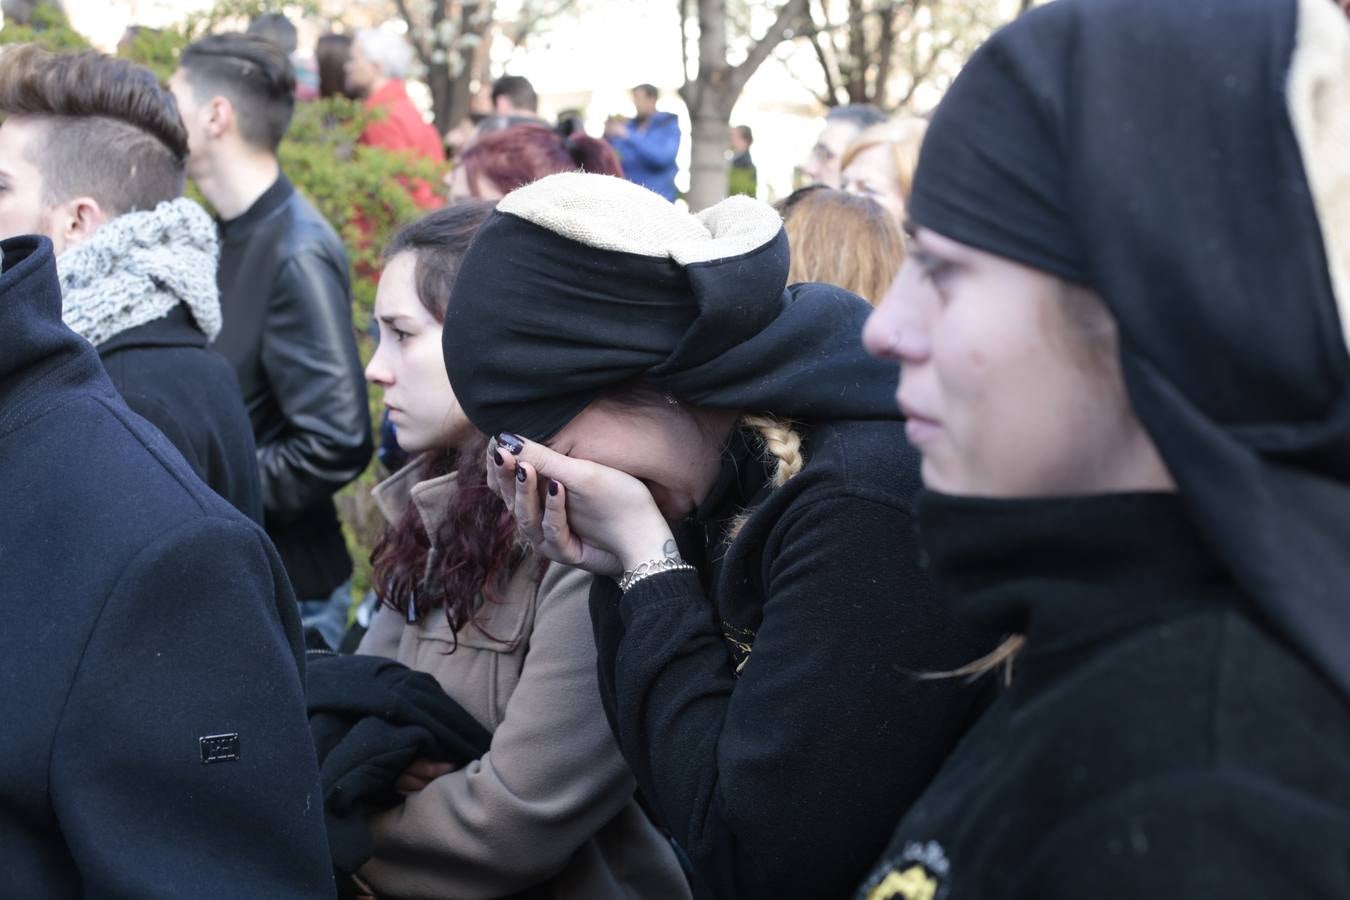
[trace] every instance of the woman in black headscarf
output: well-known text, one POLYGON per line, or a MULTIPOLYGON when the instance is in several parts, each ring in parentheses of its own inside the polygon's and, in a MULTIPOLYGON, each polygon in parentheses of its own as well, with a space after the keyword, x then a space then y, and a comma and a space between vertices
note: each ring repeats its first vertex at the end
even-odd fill
POLYGON ((447 367, 457 398, 478 428, 500 436, 489 466, 526 536, 544 556, 597 573, 591 594, 602 695, 619 743, 647 801, 690 859, 698 894, 716 898, 817 898, 847 896, 884 846, 894 821, 887 810, 911 802, 980 708, 983 686, 919 680, 914 673, 956 665, 993 647, 993 641, 955 624, 897 536, 911 533, 910 504, 918 485, 916 456, 904 448, 903 428, 885 385, 887 367, 863 353, 858 337, 869 306, 851 294, 824 285, 785 286, 788 260, 781 220, 768 206, 745 197, 732 198, 696 219, 638 185, 605 176, 564 173, 519 189, 503 199, 467 253, 451 298, 443 335, 447 367))
POLYGON ((1328 0, 1061 0, 1023 16, 977 52, 935 114, 918 167, 910 210, 915 251, 865 332, 868 349, 901 365, 899 401, 923 458, 919 537, 944 596, 962 616, 1011 636, 984 668, 1014 669, 1010 685, 902 820, 891 846, 858 894, 860 900, 931 898, 1350 897, 1350 273, 1350 27, 1328 0))

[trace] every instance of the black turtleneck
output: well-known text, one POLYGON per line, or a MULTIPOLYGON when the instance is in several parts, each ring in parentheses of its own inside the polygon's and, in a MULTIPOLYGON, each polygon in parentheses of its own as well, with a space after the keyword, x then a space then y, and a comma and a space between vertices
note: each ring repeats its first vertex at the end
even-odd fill
POLYGON ((931 786, 903 819, 888 851, 857 895, 862 900, 909 898, 908 885, 925 884, 940 898, 1066 898, 1350 896, 1350 717, 1327 683, 1261 625, 1175 494, 1135 494, 1023 501, 996 501, 923 494, 918 505, 920 542, 942 593, 965 619, 1005 634, 1023 634, 1027 642, 1014 661, 1012 685, 968 734, 931 786))
POLYGON ((284 559, 288 574, 301 600, 325 599, 350 576, 352 565, 331 496, 363 471, 373 450, 366 390, 352 324, 348 258, 341 240, 320 213, 281 175, 242 215, 219 223, 221 246, 218 276, 223 324, 214 346, 232 365, 254 434, 267 531, 284 559))
POLYGON ((847 896, 885 845, 896 813, 916 797, 981 707, 984 686, 919 680, 914 673, 960 666, 993 648, 992 639, 960 624, 938 601, 916 563, 910 507, 918 485, 917 456, 905 441, 901 422, 820 422, 804 430, 806 467, 783 487, 773 488, 758 439, 742 429, 728 441, 719 478, 697 511, 675 531, 683 556, 699 570, 650 576, 621 596, 611 581, 598 578, 591 598, 596 627, 602 695, 620 746, 647 801, 692 862, 698 896, 725 898, 823 898, 847 896), (729 520, 751 513, 734 542, 724 540, 729 520))

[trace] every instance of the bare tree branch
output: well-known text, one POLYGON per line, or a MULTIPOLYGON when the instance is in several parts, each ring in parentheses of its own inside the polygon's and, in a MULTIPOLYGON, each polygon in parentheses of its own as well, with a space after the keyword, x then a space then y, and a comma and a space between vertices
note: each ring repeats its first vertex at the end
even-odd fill
POLYGON ((878 61, 874 84, 870 99, 876 105, 884 108, 891 75, 891 70, 895 55, 897 8, 892 8, 882 13, 877 48, 878 61))
POLYGON ((738 95, 748 80, 778 45, 787 39, 796 35, 802 25, 809 23, 808 0, 786 0, 765 35, 752 45, 746 59, 730 71, 728 81, 734 95, 738 95))
MULTIPOLYGON (((407 24, 408 28, 407 34, 420 62, 425 68, 429 69, 434 65, 432 52, 421 39, 416 36, 419 29, 416 22, 411 13, 406 0, 394 0, 400 15, 407 24)), ((431 27, 426 31, 433 35, 437 32, 437 26, 440 20, 436 16, 436 10, 440 11, 441 18, 444 18, 444 0, 439 0, 433 10, 431 27)))
POLYGON ((897 103, 897 107, 904 107, 912 100, 919 87, 923 85, 932 75, 943 55, 954 47, 958 40, 957 34, 949 35, 948 40, 941 45, 933 48, 924 64, 920 65, 917 58, 917 50, 913 57, 915 65, 911 68, 911 78, 909 86, 903 97, 897 103))
MULTIPOLYGON (((810 41, 819 62, 826 84, 826 95, 818 98, 828 107, 836 106, 839 102, 833 64, 827 56, 820 31, 815 31, 811 36, 810 41), (825 97, 831 98, 826 101, 825 97)), ((826 0, 819 0, 821 11, 821 16, 828 24, 828 9, 825 5, 826 0)), ((812 13, 808 7, 808 17, 812 13)))
POLYGON ((513 45, 523 44, 534 32, 537 27, 547 21, 561 14, 576 5, 576 0, 559 0, 549 8, 542 5, 522 4, 522 15, 517 19, 511 32, 508 37, 513 45))
POLYGON ((877 3, 874 7, 851 14, 840 22, 818 25, 812 20, 808 19, 808 24, 798 31, 798 36, 809 37, 817 33, 828 34, 836 34, 852 27, 857 20, 866 19, 889 10, 910 5, 913 0, 889 0, 889 2, 877 3))

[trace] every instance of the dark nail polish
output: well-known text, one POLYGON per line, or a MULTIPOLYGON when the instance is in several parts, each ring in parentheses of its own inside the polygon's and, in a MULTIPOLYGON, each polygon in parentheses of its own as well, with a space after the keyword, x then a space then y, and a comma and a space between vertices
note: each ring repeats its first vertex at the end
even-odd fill
POLYGON ((527 482, 527 473, 523 467, 518 465, 516 469, 516 478, 518 482, 523 483, 527 482))
POLYGON ((559 484, 557 481, 550 479, 548 486, 548 492, 550 496, 557 496, 559 491, 559 484))
POLYGON ((500 433, 496 439, 498 444, 503 448, 514 455, 518 455, 523 451, 524 447, 522 439, 515 435, 508 433, 500 433))
POLYGON ((492 452, 493 462, 499 467, 503 465, 503 459, 501 455, 495 448, 492 452))

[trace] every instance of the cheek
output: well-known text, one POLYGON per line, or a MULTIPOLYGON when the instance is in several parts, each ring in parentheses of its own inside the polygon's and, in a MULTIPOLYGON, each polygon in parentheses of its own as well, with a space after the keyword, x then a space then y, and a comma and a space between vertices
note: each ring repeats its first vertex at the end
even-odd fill
POLYGON ((0 235, 6 238, 22 234, 45 233, 47 229, 41 207, 36 194, 11 190, 0 193, 0 235))

